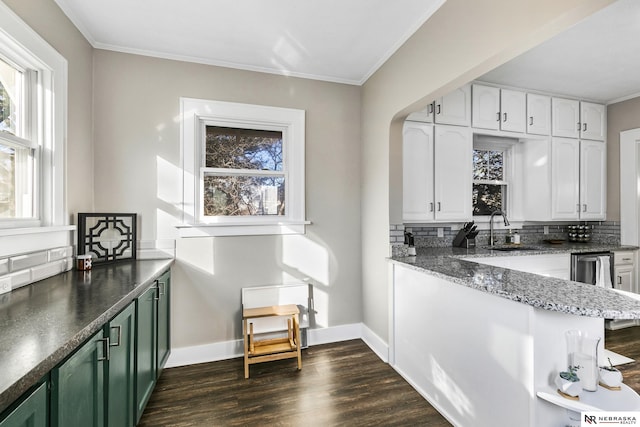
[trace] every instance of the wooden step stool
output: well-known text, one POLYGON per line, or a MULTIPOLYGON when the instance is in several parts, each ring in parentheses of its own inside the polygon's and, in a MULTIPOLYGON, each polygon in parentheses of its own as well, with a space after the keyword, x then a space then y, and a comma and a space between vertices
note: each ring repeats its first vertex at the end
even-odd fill
POLYGON ((264 362, 293 358, 297 358, 298 370, 302 370, 299 322, 299 310, 296 304, 251 308, 243 309, 244 364, 244 368, 245 378, 249 378, 249 365, 264 362), (250 321, 257 318, 273 317, 276 316, 284 316, 289 317, 287 320, 287 337, 259 340, 254 340, 253 325, 250 321))

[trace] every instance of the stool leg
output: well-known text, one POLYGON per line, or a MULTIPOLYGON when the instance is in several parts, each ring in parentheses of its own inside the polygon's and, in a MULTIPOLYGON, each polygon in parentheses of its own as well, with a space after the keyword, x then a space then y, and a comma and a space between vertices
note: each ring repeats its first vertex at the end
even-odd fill
POLYGON ((300 334, 299 327, 298 314, 297 314, 295 315, 294 316, 294 331, 296 343, 297 351, 298 370, 302 369, 301 349, 300 334))
POLYGON ((249 373, 248 352, 248 347, 247 326, 247 319, 243 319, 243 327, 244 349, 244 373, 245 379, 249 378, 249 373))

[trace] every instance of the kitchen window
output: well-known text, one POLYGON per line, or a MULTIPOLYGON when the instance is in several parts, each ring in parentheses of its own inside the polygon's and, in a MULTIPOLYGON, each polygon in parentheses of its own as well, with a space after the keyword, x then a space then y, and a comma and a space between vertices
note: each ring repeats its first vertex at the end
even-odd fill
POLYGON ((507 212, 509 199, 509 179, 510 175, 509 162, 511 155, 512 142, 508 142, 506 138, 489 138, 476 135, 474 140, 473 159, 472 196, 473 216, 488 216, 496 210, 507 212))
POLYGON ((306 223, 304 213, 304 111, 275 107, 181 98, 184 193, 183 209, 185 221, 178 226, 182 237, 206 235, 219 236, 273 234, 302 234, 306 223))
POLYGON ((0 2, 0 227, 2 236, 18 233, 22 236, 37 232, 41 240, 43 228, 47 227, 48 232, 68 232, 68 215, 65 204, 65 150, 67 83, 67 61, 6 6, 0 2))

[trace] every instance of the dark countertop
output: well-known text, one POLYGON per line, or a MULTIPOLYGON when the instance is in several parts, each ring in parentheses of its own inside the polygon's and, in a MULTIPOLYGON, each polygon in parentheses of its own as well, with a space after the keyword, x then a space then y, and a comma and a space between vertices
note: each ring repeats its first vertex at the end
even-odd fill
POLYGON ((172 265, 173 259, 159 260, 123 261, 112 264, 94 266, 90 272, 69 271, 18 289, 0 296, 0 367, 2 374, 0 378, 0 413, 5 409, 118 313, 143 292, 165 271, 172 265))
POLYGON ((481 248, 468 249, 447 247, 435 248, 418 248, 417 256, 390 258, 392 262, 459 284, 539 308, 577 315, 613 319, 640 319, 640 295, 625 296, 619 292, 587 284, 529 273, 473 262, 474 258, 483 257, 527 256, 534 255, 632 250, 638 250, 633 246, 565 243, 561 245, 538 244, 525 246, 531 250, 520 250, 508 252, 481 248))

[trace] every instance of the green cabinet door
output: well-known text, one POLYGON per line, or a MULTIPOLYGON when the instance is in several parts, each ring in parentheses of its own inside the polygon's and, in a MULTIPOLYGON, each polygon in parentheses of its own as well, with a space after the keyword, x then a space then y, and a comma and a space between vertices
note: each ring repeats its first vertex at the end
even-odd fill
POLYGON ((156 378, 157 356, 157 309, 158 287, 152 286, 140 296, 136 300, 136 405, 136 423, 139 421, 155 385, 156 378))
POLYGON ((158 303, 158 362, 157 377, 159 377, 164 366, 170 354, 170 284, 171 282, 169 270, 158 279, 159 296, 158 303))
POLYGON ((109 337, 110 353, 108 365, 107 398, 107 422, 109 427, 129 427, 134 425, 135 405, 134 391, 135 328, 135 304, 131 303, 128 307, 109 322, 105 327, 105 334, 109 337))
POLYGON ((43 383, 21 403, 13 410, 9 414, 9 415, 0 422, 0 427, 46 427, 48 424, 48 408, 47 383, 43 383))
POLYGON ((51 371, 51 382, 52 388, 51 399, 52 427, 101 427, 105 425, 104 402, 104 377, 107 343, 101 330, 93 336, 82 346, 65 362, 51 371))

